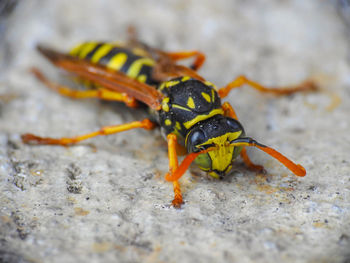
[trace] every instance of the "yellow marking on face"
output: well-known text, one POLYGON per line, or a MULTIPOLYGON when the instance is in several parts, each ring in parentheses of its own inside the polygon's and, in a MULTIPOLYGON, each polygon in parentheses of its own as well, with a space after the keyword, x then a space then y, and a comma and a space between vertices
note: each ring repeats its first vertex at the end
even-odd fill
POLYGON ((210 95, 204 92, 201 93, 201 94, 204 99, 208 102, 210 103, 211 102, 211 98, 210 95))
POLYGON ((175 108, 176 108, 187 111, 191 111, 191 110, 187 108, 176 104, 172 104, 172 107, 175 108))
POLYGON ((149 58, 140 58, 132 63, 132 64, 129 68, 127 72, 127 74, 129 77, 136 78, 138 75, 142 67, 147 65, 148 66, 153 66, 155 63, 155 61, 149 58))
MULTIPOLYGON (((210 174, 209 175, 216 179, 220 179, 220 177, 216 172, 212 171, 208 173, 210 174)), ((232 166, 233 165, 229 165, 224 171, 225 171, 225 174, 229 172, 230 170, 231 172, 232 166)), ((202 170, 207 171, 205 170, 201 168, 202 170)))
POLYGON ((118 70, 124 65, 127 59, 127 54, 123 53, 118 53, 108 62, 107 67, 111 69, 118 70))
POLYGON ((162 101, 162 109, 163 111, 168 112, 169 110, 169 106, 168 104, 170 99, 168 98, 170 97, 165 97, 162 101))
POLYGON ((215 170, 220 171, 224 171, 232 161, 234 146, 230 146, 228 147, 219 147, 218 150, 215 150, 211 151, 208 153, 212 162, 212 169, 215 170))
POLYGON ((166 126, 170 126, 172 124, 171 120, 167 119, 166 119, 164 123, 165 123, 166 126))
POLYGON ((186 76, 184 76, 181 80, 181 82, 184 82, 190 79, 192 77, 186 76))
POLYGON ((180 81, 176 80, 172 80, 174 81, 167 81, 166 83, 166 87, 168 87, 168 88, 176 85, 180 83, 180 81))
POLYGON ((232 141, 238 138, 242 133, 241 129, 240 131, 234 132, 228 132, 220 136, 211 138, 209 139, 205 142, 199 145, 198 146, 198 147, 202 146, 215 144, 215 145, 219 147, 222 146, 226 146, 232 141))
POLYGON ((99 44, 96 42, 89 42, 84 44, 83 44, 81 48, 81 50, 79 54, 79 58, 84 58, 99 44))
POLYGON ((78 45, 73 48, 69 53, 70 55, 75 56, 79 53, 81 49, 84 44, 85 43, 82 43, 78 45))
POLYGON ((217 173, 213 172, 209 172, 209 175, 216 179, 220 179, 219 175, 217 173))
POLYGON ((115 47, 110 44, 105 44, 98 48, 97 50, 93 55, 91 59, 91 62, 95 63, 99 62, 100 59, 104 56, 108 54, 108 53, 115 47))
POLYGON ((225 171, 231 164, 233 160, 234 146, 230 145, 230 141, 237 139, 240 135, 241 135, 242 131, 239 131, 235 132, 230 132, 217 137, 212 138, 199 146, 201 146, 209 144, 209 145, 213 144, 218 148, 216 149, 208 152, 212 164, 211 167, 212 170, 223 171, 225 171))
POLYGON ((187 102, 187 106, 192 109, 196 108, 195 107, 195 104, 193 98, 191 97, 189 97, 187 102))
POLYGON ((147 76, 144 74, 142 74, 138 76, 137 79, 139 82, 145 83, 147 79, 147 76))
POLYGON ((214 109, 206 115, 199 115, 192 119, 193 120, 188 121, 183 124, 184 125, 186 129, 188 129, 198 122, 209 118, 219 114, 223 115, 224 113, 225 112, 221 109, 214 109))

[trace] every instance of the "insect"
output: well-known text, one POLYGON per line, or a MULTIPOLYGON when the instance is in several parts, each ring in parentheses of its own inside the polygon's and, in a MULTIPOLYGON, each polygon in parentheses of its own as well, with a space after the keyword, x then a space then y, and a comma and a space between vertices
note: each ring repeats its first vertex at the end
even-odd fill
POLYGON ((166 52, 147 45, 139 41, 135 38, 131 38, 126 44, 120 44, 100 42, 85 42, 73 48, 68 55, 43 46, 38 46, 38 51, 56 66, 65 70, 81 80, 85 81, 90 88, 85 90, 75 90, 48 80, 36 67, 31 70, 38 79, 48 87, 65 96, 76 99, 91 98, 98 98, 104 100, 123 102, 130 107, 137 107, 144 103, 149 109, 149 118, 124 124, 103 127, 97 131, 70 138, 55 138, 41 137, 28 133, 22 135, 22 142, 32 144, 63 145, 71 145, 96 136, 113 134, 132 129, 139 128, 149 130, 160 126, 162 133, 166 136, 168 145, 169 170, 164 179, 173 183, 174 195, 173 206, 180 207, 183 202, 180 186, 178 181, 188 168, 191 163, 195 162, 200 168, 215 178, 222 178, 230 172, 235 159, 240 155, 247 166, 255 170, 262 170, 262 166, 254 164, 249 158, 246 151, 246 147, 255 147, 265 152, 279 161, 297 176, 305 176, 306 172, 302 166, 293 162, 272 148, 264 145, 247 136, 234 110, 228 102, 220 102, 233 89, 246 85, 264 93, 271 93, 277 95, 286 95, 301 91, 316 90, 314 82, 306 81, 296 86, 285 88, 268 88, 243 76, 239 77, 224 87, 219 89, 196 72, 203 64, 205 60, 205 55, 197 50, 174 52, 166 52), (189 67, 178 64, 179 60, 193 58, 193 64, 189 67), (186 154, 182 162, 178 165, 178 155, 181 151, 186 154))

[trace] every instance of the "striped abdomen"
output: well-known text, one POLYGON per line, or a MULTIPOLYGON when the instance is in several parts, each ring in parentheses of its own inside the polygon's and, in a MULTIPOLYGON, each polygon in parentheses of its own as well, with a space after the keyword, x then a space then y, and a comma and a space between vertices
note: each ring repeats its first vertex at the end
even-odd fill
POLYGON ((153 81, 151 76, 153 67, 155 65, 155 61, 149 57, 148 57, 146 52, 141 49, 130 49, 120 44, 114 43, 92 42, 86 42, 77 46, 71 50, 70 55, 81 58, 82 59, 86 59, 94 63, 103 65, 111 69, 115 70, 120 71, 126 74, 130 77, 142 82, 152 85, 157 84, 155 81, 153 81))

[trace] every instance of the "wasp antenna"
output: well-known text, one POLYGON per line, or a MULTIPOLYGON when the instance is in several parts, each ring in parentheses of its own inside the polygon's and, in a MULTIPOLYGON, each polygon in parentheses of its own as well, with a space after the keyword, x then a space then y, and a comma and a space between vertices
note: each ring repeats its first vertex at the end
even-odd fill
POLYGON ((196 158, 201 152, 197 153, 192 153, 186 156, 185 158, 174 172, 170 174, 171 173, 167 173, 165 177, 166 180, 169 181, 175 181, 179 180, 186 171, 190 165, 196 158))
POLYGON ((166 174, 165 179, 168 181, 175 181, 179 180, 189 167, 192 162, 196 159, 198 155, 211 151, 216 149, 216 147, 213 147, 206 149, 199 152, 193 153, 188 154, 183 160, 176 170, 173 174, 166 174))
POLYGON ((306 175, 306 171, 304 167, 299 164, 296 164, 279 152, 272 148, 259 143, 253 139, 248 137, 246 138, 239 138, 231 142, 230 145, 241 146, 247 146, 256 147, 261 150, 268 154, 282 163, 282 164, 296 175, 302 177, 306 175))

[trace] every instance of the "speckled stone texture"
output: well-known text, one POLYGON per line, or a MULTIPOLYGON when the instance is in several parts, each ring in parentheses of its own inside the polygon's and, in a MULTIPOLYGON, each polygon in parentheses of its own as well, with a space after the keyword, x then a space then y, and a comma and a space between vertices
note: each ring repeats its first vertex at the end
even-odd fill
POLYGON ((0 262, 275 262, 350 262, 350 139, 349 135, 350 125, 349 8, 346 1, 312 1, 294 0, 250 1, 198 0, 162 1, 24 0, 9 15, 2 14, 0 34, 0 262), (242 73, 267 85, 289 85, 312 77, 321 87, 321 92, 278 98, 264 95, 246 87, 233 91, 227 99, 234 107, 249 136, 274 147, 307 169, 307 177, 297 178, 277 162, 257 149, 248 149, 253 161, 265 165, 267 174, 260 174, 250 171, 238 159, 231 175, 221 181, 211 179, 192 168, 180 181, 186 203, 179 211, 171 207, 172 185, 163 179, 168 167, 166 144, 159 131, 134 130, 116 135, 92 139, 72 147, 22 145, 20 134, 29 132, 44 136, 71 136, 93 131, 104 125, 117 124, 144 118, 145 113, 118 105, 90 100, 75 101, 62 97, 47 89, 27 71, 32 66, 38 66, 53 79, 68 84, 62 75, 35 51, 35 44, 43 43, 64 51, 83 40, 126 40, 126 27, 131 24, 135 25, 142 40, 160 48, 168 50, 198 49, 207 54, 207 61, 200 73, 218 86, 223 86, 242 73))

